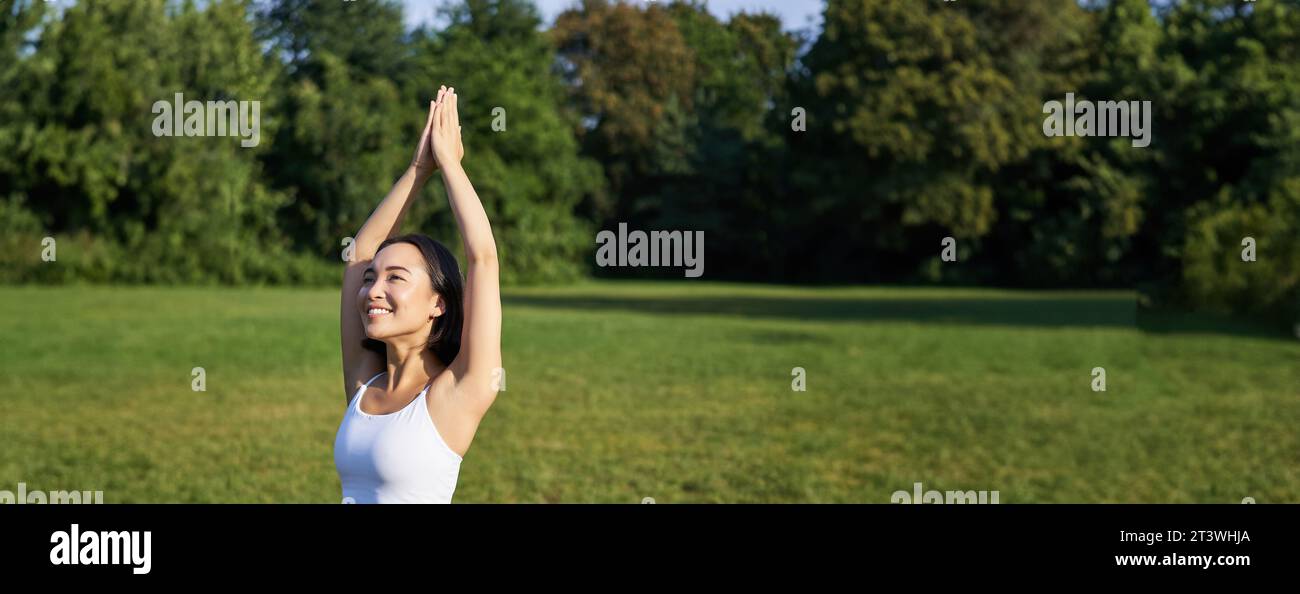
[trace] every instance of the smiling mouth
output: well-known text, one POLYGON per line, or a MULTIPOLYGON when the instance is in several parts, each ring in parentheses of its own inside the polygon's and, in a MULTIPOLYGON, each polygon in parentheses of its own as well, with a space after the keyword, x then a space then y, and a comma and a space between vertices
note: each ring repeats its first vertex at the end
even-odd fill
POLYGON ((367 317, 372 320, 383 316, 390 315, 393 311, 383 308, 371 308, 367 310, 367 317))

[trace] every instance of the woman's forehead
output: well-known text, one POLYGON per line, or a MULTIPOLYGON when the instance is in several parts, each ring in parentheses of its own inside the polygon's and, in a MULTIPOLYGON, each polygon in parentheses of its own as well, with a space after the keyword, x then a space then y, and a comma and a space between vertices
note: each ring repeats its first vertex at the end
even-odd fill
POLYGON ((405 243, 396 243, 385 247, 378 252, 372 262, 372 268, 377 271, 383 271, 393 266, 398 266, 406 269, 412 273, 423 273, 426 268, 422 254, 419 249, 412 245, 405 243))

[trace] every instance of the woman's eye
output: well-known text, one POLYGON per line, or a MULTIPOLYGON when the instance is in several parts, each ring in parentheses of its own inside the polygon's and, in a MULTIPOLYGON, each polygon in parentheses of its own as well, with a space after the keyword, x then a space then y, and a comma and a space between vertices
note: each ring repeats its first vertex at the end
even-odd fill
POLYGON ((402 280, 400 276, 394 275, 390 275, 389 280, 402 280))

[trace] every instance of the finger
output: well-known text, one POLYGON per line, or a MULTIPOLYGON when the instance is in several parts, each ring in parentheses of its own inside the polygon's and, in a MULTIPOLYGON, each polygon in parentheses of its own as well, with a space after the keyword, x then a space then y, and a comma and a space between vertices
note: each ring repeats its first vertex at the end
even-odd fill
POLYGON ((426 121, 425 132, 429 130, 433 123, 434 119, 436 103, 434 101, 430 101, 429 106, 429 111, 428 116, 426 121))
POLYGON ((460 125, 458 113, 458 95, 455 94, 453 89, 451 101, 451 113, 450 115, 452 124, 455 126, 458 133, 460 129, 460 125))
POLYGON ((441 86, 439 91, 437 97, 436 103, 440 104, 442 102, 444 95, 446 91, 446 86, 441 86))
POLYGON ((444 95, 443 108, 439 117, 441 126, 445 129, 448 124, 448 114, 450 110, 450 90, 448 93, 444 95))

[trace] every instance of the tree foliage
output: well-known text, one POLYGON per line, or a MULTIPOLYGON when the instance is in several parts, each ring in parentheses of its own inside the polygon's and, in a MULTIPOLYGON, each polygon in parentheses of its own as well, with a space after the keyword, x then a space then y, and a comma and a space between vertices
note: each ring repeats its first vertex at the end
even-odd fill
MULTIPOLYGON (((1023 286, 1140 287, 1156 302, 1248 312, 1295 310, 1300 299, 1300 10, 1296 2, 1097 0, 824 0, 820 29, 795 31, 770 13, 711 13, 702 0, 645 3, 622 0, 580 0, 546 28, 528 0, 461 0, 445 4, 435 25, 407 31, 399 0, 142 0, 51 5, 30 0, 3 0, 0 6, 0 267, 4 280, 150 282, 336 282, 338 253, 405 166, 438 84, 454 85, 462 99, 468 168, 495 226, 507 282, 559 282, 591 271, 622 276, 663 274, 664 270, 591 268, 594 232, 623 222, 634 228, 706 232, 709 277, 784 282, 947 282, 1023 286), (178 93, 196 100, 260 101, 262 144, 243 148, 235 138, 155 136, 151 106, 178 93), (1152 142, 1138 149, 1127 138, 1044 135, 1044 107, 1069 95, 1081 100, 1151 102, 1152 142), (46 235, 59 239, 61 267, 41 265, 39 243, 46 235), (959 264, 940 260, 941 238, 958 240, 959 264), (1242 262, 1243 239, 1255 240, 1256 261, 1242 262)), ((410 212, 408 226, 460 247, 440 184, 435 180, 410 212)))

